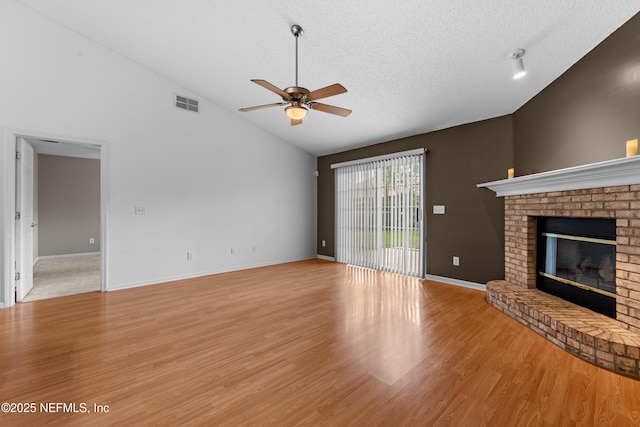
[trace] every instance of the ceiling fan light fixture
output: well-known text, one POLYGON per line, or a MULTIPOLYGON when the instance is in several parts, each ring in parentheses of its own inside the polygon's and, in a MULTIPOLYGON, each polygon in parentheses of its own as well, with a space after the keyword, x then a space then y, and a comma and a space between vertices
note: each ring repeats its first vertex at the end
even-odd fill
POLYGON ((526 75, 526 70, 525 70, 522 58, 525 52, 523 49, 517 49, 511 54, 513 73, 513 79, 520 79, 526 75))
POLYGON ((325 113, 346 117, 350 115, 351 110, 318 102, 318 100, 347 92, 346 88, 338 83, 334 84, 312 91, 298 85, 298 38, 303 34, 303 29, 298 25, 292 25, 291 31, 295 39, 296 45, 295 70, 295 85, 281 89, 264 80, 258 79, 252 79, 251 81, 280 96, 283 102, 280 102, 244 108, 240 108, 239 111, 246 112, 266 108, 290 104, 284 110, 286 114, 291 120, 291 126, 299 125, 306 116, 310 108, 325 113))
POLYGON ((303 119, 306 115, 308 110, 304 107, 299 105, 293 105, 286 108, 285 107, 285 112, 289 118, 290 118, 294 120, 299 120, 303 119))

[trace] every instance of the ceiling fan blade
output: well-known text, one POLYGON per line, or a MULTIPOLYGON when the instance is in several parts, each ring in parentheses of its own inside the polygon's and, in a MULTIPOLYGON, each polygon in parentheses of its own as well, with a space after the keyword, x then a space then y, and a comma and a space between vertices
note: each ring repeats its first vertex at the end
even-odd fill
POLYGON ((314 102, 308 104, 310 108, 316 110, 331 114, 338 115, 344 117, 346 117, 350 115, 352 111, 347 109, 326 104, 314 102))
POLYGON ((306 95, 306 99, 309 101, 313 101, 347 92, 347 89, 340 84, 337 83, 320 89, 315 90, 311 92, 306 95))
POLYGON ((282 97, 282 98, 287 100, 291 98, 290 95, 285 92, 279 88, 264 80, 258 79, 252 79, 251 81, 277 94, 282 97))
POLYGON ((301 124, 303 120, 301 119, 295 120, 297 119, 291 119, 291 126, 295 126, 301 124))
POLYGON ((280 102, 278 103, 274 103, 256 106, 243 108, 240 108, 239 111, 244 112, 246 112, 260 109, 278 106, 286 105, 288 103, 280 102))

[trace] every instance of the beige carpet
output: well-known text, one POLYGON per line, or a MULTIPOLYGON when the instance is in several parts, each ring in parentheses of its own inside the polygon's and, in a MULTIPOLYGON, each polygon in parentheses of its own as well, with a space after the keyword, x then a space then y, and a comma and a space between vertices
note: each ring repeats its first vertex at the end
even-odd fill
POLYGON ((32 301, 100 290, 101 279, 100 268, 100 255, 91 255, 87 256, 76 256, 56 258, 39 259, 34 268, 33 288, 22 301, 32 301))

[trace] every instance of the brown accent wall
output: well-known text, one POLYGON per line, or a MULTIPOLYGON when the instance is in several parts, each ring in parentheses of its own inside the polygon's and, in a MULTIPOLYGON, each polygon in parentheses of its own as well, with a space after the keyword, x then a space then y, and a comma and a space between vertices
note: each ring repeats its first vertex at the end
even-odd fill
POLYGON ((496 118, 402 139, 318 158, 318 254, 334 257, 334 176, 330 164, 419 148, 426 148, 426 225, 427 273, 442 276, 481 283, 504 276, 504 209, 503 200, 490 191, 476 188, 476 184, 506 177, 507 169, 512 166, 512 121, 510 116, 496 118), (433 204, 445 205, 446 215, 433 215, 433 204), (456 267, 451 264, 453 255, 460 257, 460 266, 456 267), (322 239, 326 241, 326 247, 321 246, 322 239))
POLYGON ((625 156, 625 140, 640 138, 640 13, 626 23, 541 92, 513 114, 514 132, 514 164, 517 175, 536 173, 623 157, 625 156))

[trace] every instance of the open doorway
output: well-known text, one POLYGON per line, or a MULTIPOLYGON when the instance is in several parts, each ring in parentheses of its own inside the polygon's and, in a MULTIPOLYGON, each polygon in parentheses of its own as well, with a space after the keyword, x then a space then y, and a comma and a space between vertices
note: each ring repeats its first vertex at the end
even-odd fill
POLYGON ((32 227, 34 237, 33 252, 34 256, 33 269, 33 288, 21 299, 25 302, 100 290, 100 147, 90 146, 81 146, 53 140, 25 139, 34 150, 34 211, 32 227))
MULTIPOLYGON (((6 131, 3 151, 7 151, 8 144, 16 148, 15 172, 8 176, 16 179, 13 183, 15 207, 15 220, 11 242, 11 260, 5 258, 1 268, 15 278, 3 286, 3 306, 8 307, 17 302, 28 301, 85 292, 106 290, 106 241, 106 180, 105 165, 106 143, 98 141, 76 142, 56 137, 18 132, 6 131)), ((3 230, 10 230, 5 216, 3 230)))

